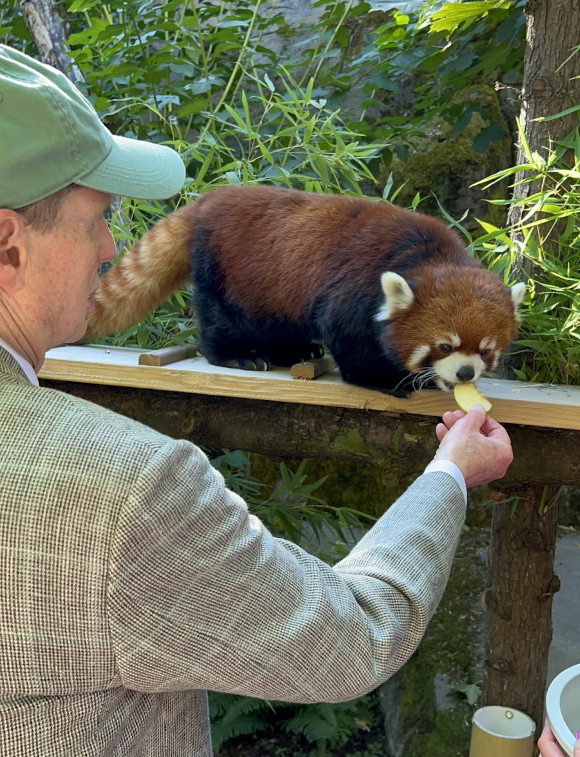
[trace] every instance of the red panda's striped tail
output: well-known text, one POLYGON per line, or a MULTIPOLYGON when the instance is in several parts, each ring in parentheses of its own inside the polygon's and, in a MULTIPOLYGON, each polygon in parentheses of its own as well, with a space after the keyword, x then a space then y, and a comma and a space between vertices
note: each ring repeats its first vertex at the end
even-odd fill
POLYGON ((85 340, 118 333, 138 323, 150 311, 161 304, 175 291, 183 287, 190 275, 190 247, 194 232, 193 210, 195 203, 173 212, 153 226, 132 249, 128 250, 117 264, 112 267, 102 278, 100 287, 94 298, 96 306, 89 318, 85 340))

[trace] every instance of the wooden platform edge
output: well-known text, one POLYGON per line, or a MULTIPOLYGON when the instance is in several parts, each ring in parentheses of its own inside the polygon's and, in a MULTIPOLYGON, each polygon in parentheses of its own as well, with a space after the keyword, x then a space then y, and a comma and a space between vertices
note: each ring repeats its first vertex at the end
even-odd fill
MULTIPOLYGON (((78 360, 65 359, 66 352, 56 357, 48 355, 38 377, 47 380, 90 383, 157 390, 242 398, 278 402, 286 402, 429 416, 441 416, 445 411, 457 409, 453 396, 429 389, 415 394, 409 399, 400 399, 344 383, 335 371, 320 377, 315 381, 295 381, 288 371, 275 371, 276 375, 216 369, 201 358, 174 363, 167 367, 138 365, 139 351, 134 350, 129 354, 135 365, 78 360)), ((483 379, 478 382, 479 389, 492 403, 491 416, 501 423, 540 427, 580 430, 580 387, 564 387, 526 384, 522 382, 483 379)))

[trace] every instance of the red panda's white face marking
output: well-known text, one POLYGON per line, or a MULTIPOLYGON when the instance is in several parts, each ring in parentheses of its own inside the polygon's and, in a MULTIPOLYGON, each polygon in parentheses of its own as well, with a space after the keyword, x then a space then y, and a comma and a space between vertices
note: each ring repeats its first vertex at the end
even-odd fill
POLYGON ((440 360, 433 361, 432 366, 436 374, 434 381, 438 387, 444 391, 452 391, 453 386, 458 383, 471 382, 476 381, 486 369, 486 365, 480 355, 463 353, 459 350, 440 360))
POLYGON ((407 367, 412 371, 419 371, 422 367, 425 360, 431 351, 431 347, 428 345, 421 345, 413 350, 407 362, 407 367))
POLYGON ((457 383, 477 381, 484 372, 491 372, 497 368, 501 354, 506 350, 515 336, 517 323, 517 307, 525 295, 525 285, 519 283, 507 291, 497 275, 477 268, 450 267, 433 274, 432 268, 425 278, 414 276, 413 291, 403 277, 390 271, 381 275, 381 285, 386 300, 374 318, 378 321, 390 320, 386 333, 387 349, 394 353, 407 370, 431 380, 442 390, 450 392, 457 383))
POLYGON ((462 350, 462 340, 458 334, 452 333, 435 339, 434 349, 430 351, 433 357, 432 368, 435 373, 433 379, 436 385, 444 391, 451 391, 456 383, 476 381, 487 367, 483 359, 488 353, 481 348, 481 344, 489 342, 491 338, 487 337, 481 340, 479 352, 470 353, 465 344, 462 350), (438 358, 438 354, 443 356, 438 358))

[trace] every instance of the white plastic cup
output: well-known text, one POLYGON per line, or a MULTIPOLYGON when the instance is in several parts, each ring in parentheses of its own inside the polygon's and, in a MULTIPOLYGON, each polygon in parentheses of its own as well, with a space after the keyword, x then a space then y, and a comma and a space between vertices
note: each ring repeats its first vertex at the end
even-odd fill
POLYGON ((576 739, 575 735, 580 729, 580 664, 566 669, 554 678, 548 689, 546 700, 546 711, 549 723, 557 741, 566 755, 572 756, 576 739))
POLYGON ((486 706, 475 711, 472 721, 471 743, 469 757, 532 757, 534 744, 535 723, 531 718, 521 711, 511 708, 500 706, 486 706))

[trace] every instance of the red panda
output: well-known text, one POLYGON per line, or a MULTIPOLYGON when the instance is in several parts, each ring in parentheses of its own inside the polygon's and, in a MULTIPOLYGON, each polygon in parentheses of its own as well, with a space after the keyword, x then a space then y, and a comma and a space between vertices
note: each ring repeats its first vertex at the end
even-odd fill
POLYGON ((268 187, 226 187, 204 193, 197 201, 176 211, 158 223, 103 277, 86 335, 93 338, 128 328, 191 278, 195 286, 194 304, 198 318, 200 349, 210 364, 259 371, 323 355, 322 347, 312 340, 321 340, 330 350, 345 381, 398 396, 409 396, 411 389, 428 383, 450 392, 457 382, 471 382, 496 368, 501 354, 515 338, 518 320, 517 307, 526 293, 522 282, 507 290, 497 275, 485 270, 467 251, 457 235, 441 221, 379 201, 268 187))

